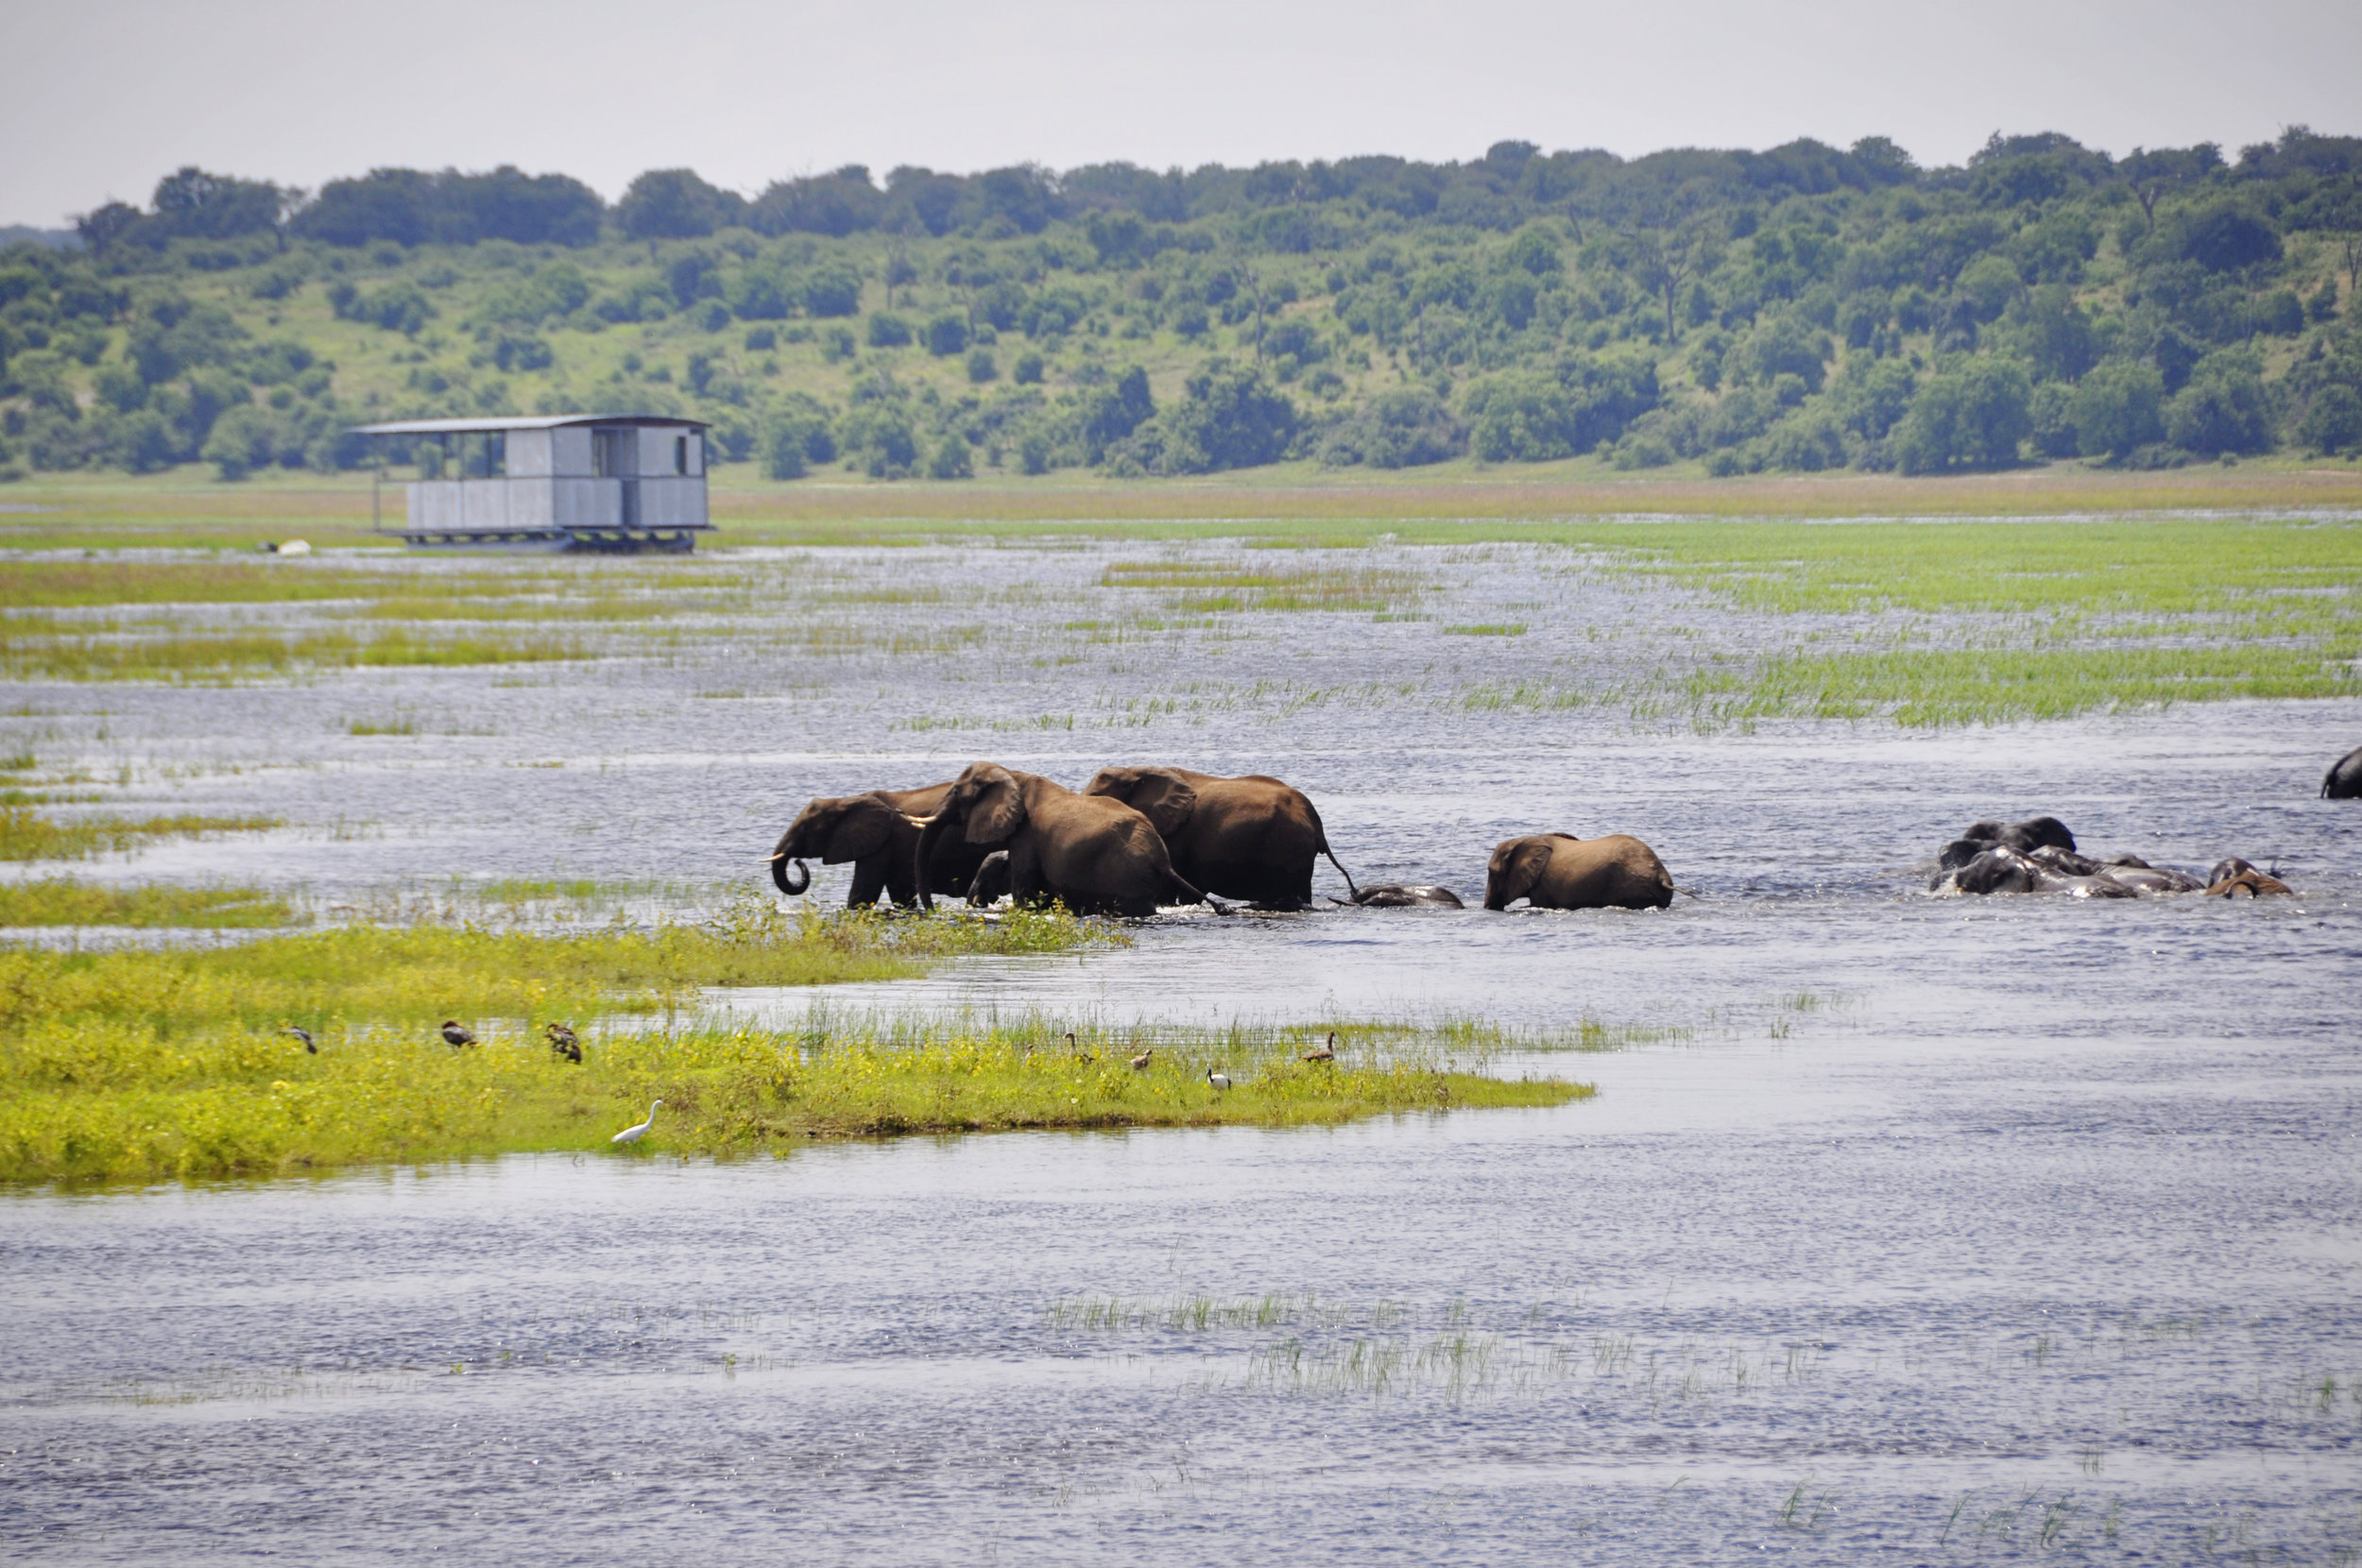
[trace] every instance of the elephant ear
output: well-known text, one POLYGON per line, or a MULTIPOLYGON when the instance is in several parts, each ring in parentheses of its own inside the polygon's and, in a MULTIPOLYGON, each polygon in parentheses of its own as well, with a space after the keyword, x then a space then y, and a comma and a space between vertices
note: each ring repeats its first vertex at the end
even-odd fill
POLYGON ((824 863, 833 864, 856 861, 886 849, 897 814, 886 803, 873 795, 864 795, 847 803, 828 837, 822 857, 824 863))
POLYGON ((1140 780, 1140 769, 1109 766, 1098 771, 1080 793, 1086 795, 1109 797, 1128 801, 1130 792, 1140 780))
POLYGON ((1508 903, 1529 895, 1549 863, 1553 849, 1549 836, 1519 841, 1508 846, 1500 860, 1505 861, 1502 870, 1503 903, 1508 903))
POLYGON ((967 841, 976 844, 1003 843, 1014 835, 1025 821, 1025 808, 1017 780, 1004 769, 994 765, 975 775, 976 797, 967 815, 967 841))
POLYGON ((1160 835, 1169 840, 1184 830, 1193 813, 1197 799, 1194 790, 1182 778, 1163 769, 1141 769, 1138 783, 1131 792, 1127 802, 1148 818, 1160 835))

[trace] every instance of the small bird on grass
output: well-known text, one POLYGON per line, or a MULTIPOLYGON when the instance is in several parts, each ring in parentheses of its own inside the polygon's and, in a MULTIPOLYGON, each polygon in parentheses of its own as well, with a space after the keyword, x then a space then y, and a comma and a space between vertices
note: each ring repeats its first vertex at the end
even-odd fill
POLYGON ((1225 1075, 1209 1066, 1207 1073, 1207 1081, 1217 1092, 1227 1091, 1232 1085, 1231 1080, 1225 1075))
POLYGON ((1153 1046, 1130 1059, 1130 1065, 1135 1072, 1145 1071, 1151 1063, 1155 1048, 1153 1046))
POLYGON ((1335 1060, 1336 1050, 1336 1033, 1330 1031, 1326 1044, 1322 1047, 1303 1054, 1302 1060, 1309 1063, 1331 1063, 1335 1060))
POLYGON ((1065 1033, 1070 1051, 1079 1062, 1089 1063, 1095 1061, 1095 1057, 1091 1054, 1083 1051, 1079 1046, 1076 1035, 1071 1030, 1065 1033))
POLYGON ((646 1120, 614 1134, 610 1141, 615 1144, 633 1144, 641 1140, 652 1127, 656 1112, 664 1103, 660 1099, 654 1101, 646 1120))
POLYGON ((477 1035, 460 1025, 456 1020, 446 1019, 440 1027, 440 1034, 446 1044, 454 1049, 476 1046, 478 1042, 477 1035))
POLYGON ((294 1037, 301 1043, 307 1053, 317 1054, 317 1046, 313 1035, 307 1031, 300 1027, 290 1025, 282 1029, 279 1032, 294 1037))
POLYGON ((545 1026, 545 1033, 553 1055, 579 1065, 583 1059, 580 1044, 574 1031, 567 1024, 552 1022, 545 1026))

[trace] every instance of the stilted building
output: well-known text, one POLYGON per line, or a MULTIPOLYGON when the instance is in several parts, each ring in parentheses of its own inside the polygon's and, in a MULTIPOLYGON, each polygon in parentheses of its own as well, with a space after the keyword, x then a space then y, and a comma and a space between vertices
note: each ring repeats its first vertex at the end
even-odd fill
POLYGON ((402 522, 390 526, 383 514, 387 461, 379 462, 373 495, 374 528, 419 548, 570 552, 691 552, 697 533, 709 531, 704 421, 656 416, 504 416, 471 418, 402 420, 351 427, 372 439, 382 456, 417 474, 398 479, 405 490, 402 522))

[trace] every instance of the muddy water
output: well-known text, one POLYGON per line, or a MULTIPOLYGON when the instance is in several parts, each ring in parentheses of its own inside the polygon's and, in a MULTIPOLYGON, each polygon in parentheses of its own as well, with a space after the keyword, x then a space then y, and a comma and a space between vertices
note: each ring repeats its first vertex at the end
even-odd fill
MULTIPOLYGON (((37 689, 30 743, 145 800, 287 817, 267 845, 180 844, 101 871, 273 880, 332 904, 454 875, 629 878, 691 889, 743 876, 806 795, 944 776, 977 755, 1073 779, 1126 758, 1280 772, 1311 790, 1357 876, 1480 886, 1490 844, 1530 828, 1639 832, 1700 896, 1647 916, 1355 911, 1150 922, 1122 953, 959 965, 916 985, 839 988, 828 1007, 1033 1006, 1116 1020, 1473 1014, 1537 1026, 1591 1019, 1676 1031, 1669 1043, 1510 1065, 1596 1081, 1600 1097, 1558 1111, 1410 1119, 1331 1132, 1011 1136, 815 1150, 744 1165, 546 1158, 230 1190, 9 1199, 0 1214, 0 1540, 70 1559, 488 1557, 866 1560, 2340 1560, 2362 1549, 2356 982, 2362 976, 2362 813, 2312 799, 2321 767, 2362 737, 2362 704, 2245 705, 1935 736, 1808 724, 1705 734, 1630 702, 1520 709, 1486 698, 1507 685, 1619 688, 1793 634, 1537 553, 1372 552, 1362 564, 1418 576, 1420 622, 1345 614, 1214 614, 1124 643, 1067 626, 1161 612, 1154 594, 1099 587, 1106 552, 950 551, 761 562, 854 592, 921 588, 943 648, 892 650, 851 632, 912 605, 795 600, 776 618, 718 613, 658 652, 628 641, 601 666, 373 673, 222 691, 37 689), (1912 869, 1967 819, 2038 810, 2162 863, 2277 858, 2303 896, 2276 904, 1926 899, 1912 869), (349 724, 400 711, 419 734, 352 738, 349 724), (1446 624, 1515 622, 1524 637, 1445 637, 1446 624)), ((799 1017, 809 994, 729 1001, 799 1017)))

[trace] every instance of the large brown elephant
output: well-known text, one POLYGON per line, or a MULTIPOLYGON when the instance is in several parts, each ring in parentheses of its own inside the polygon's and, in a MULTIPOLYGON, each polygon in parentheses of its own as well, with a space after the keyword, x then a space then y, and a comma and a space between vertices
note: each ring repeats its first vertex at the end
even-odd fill
MULTIPOLYGON (((775 885, 790 895, 801 895, 811 886, 806 859, 818 859, 825 864, 854 863, 848 908, 872 906, 883 890, 898 906, 909 908, 918 900, 920 880, 915 869, 920 821, 939 810, 953 787, 949 781, 913 790, 869 792, 855 795, 815 798, 806 806, 784 833, 769 860, 775 885)), ((935 893, 965 893, 987 851, 952 837, 938 845, 923 879, 935 893)))
POLYGON ((1300 909, 1311 903, 1311 878, 1316 858, 1326 853, 1354 892, 1355 882, 1329 849, 1318 811, 1301 792, 1268 775, 1227 778, 1172 766, 1102 768, 1085 787, 1084 794, 1121 800, 1146 815, 1166 842, 1176 873, 1204 891, 1273 908, 1300 909))
POLYGON ((1558 832, 1508 840, 1497 846, 1489 863, 1484 909, 1500 912, 1520 898, 1529 898, 1532 907, 1573 910, 1600 908, 1663 908, 1670 904, 1675 888, 1669 872, 1655 853, 1638 839, 1619 834, 1586 841, 1558 832))
MULTIPOLYGON (((1175 872, 1167 846, 1146 816, 1118 800, 1076 793, 1044 777, 981 761, 971 764, 952 785, 941 808, 922 824, 914 854, 914 865, 925 865, 947 839, 961 839, 981 856, 1005 848, 1009 895, 1021 905, 1057 900, 1076 913, 1152 914, 1160 902, 1195 903, 1204 899, 1201 891, 1175 872)), ((921 903, 932 910, 933 887, 921 883, 921 903)))

